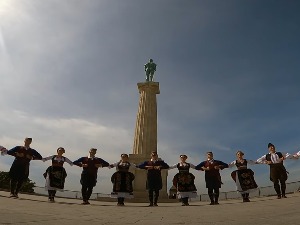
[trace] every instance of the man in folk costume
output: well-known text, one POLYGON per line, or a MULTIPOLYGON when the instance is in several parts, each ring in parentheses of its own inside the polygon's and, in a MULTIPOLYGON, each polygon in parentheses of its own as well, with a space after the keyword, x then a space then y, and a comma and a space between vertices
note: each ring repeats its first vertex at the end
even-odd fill
POLYGON ((256 161, 259 163, 264 163, 269 165, 270 167, 270 179, 274 184, 274 188, 277 194, 278 199, 282 198, 286 198, 286 192, 285 194, 286 188, 287 172, 283 164, 283 160, 290 157, 289 153, 285 154, 280 152, 275 151, 275 146, 271 143, 269 143, 268 146, 269 153, 261 157, 256 161))
POLYGON ((73 162, 73 164, 83 168, 83 169, 80 182, 82 186, 82 191, 83 205, 87 205, 90 204, 89 201, 91 195, 93 190, 93 187, 96 186, 97 180, 97 176, 98 168, 101 167, 108 167, 109 163, 102 159, 97 157, 95 157, 97 150, 96 148, 91 148, 89 152, 89 156, 79 158, 79 159, 73 162))
POLYGON ((148 161, 146 161, 137 166, 137 168, 144 169, 148 170, 147 171, 147 180, 146 187, 148 191, 149 195, 149 202, 150 202, 149 206, 157 206, 158 196, 159 198, 159 192, 162 188, 162 184, 161 169, 168 169, 169 165, 164 162, 163 160, 159 159, 156 151, 151 152, 151 159, 148 161))
POLYGON ((7 151, 1 151, 5 154, 7 154, 15 157, 15 159, 10 169, 9 174, 11 180, 10 181, 11 191, 10 196, 13 197, 18 198, 18 194, 21 188, 23 183, 28 179, 29 173, 30 161, 33 160, 42 160, 42 156, 35 150, 30 147, 30 145, 32 142, 32 138, 31 138, 26 137, 24 141, 24 146, 17 146, 7 151))
POLYGON ((195 167, 196 170, 200 170, 205 171, 205 174, 206 188, 208 188, 208 194, 211 201, 210 205, 217 205, 220 203, 218 202, 219 196, 219 190, 221 187, 222 182, 221 181, 221 176, 219 171, 225 168, 228 168, 228 164, 218 160, 214 160, 212 152, 207 152, 207 160, 202 162, 195 167))

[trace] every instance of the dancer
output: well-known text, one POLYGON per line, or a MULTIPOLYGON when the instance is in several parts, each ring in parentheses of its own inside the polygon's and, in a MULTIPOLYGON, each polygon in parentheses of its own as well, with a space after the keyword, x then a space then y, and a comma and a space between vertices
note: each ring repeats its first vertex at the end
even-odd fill
POLYGON ((85 157, 82 157, 77 160, 73 162, 73 164, 83 168, 83 169, 80 182, 82 186, 82 191, 83 205, 87 205, 90 204, 89 201, 91 195, 93 190, 93 187, 96 186, 97 180, 97 176, 98 168, 101 167, 108 167, 109 163, 102 159, 97 157, 95 157, 97 150, 96 148, 91 148, 89 152, 89 156, 85 157))
POLYGON ((65 150, 62 146, 57 149, 57 155, 53 155, 42 159, 43 161, 44 162, 50 160, 52 160, 52 165, 48 167, 45 173, 44 172, 44 176, 46 180, 45 188, 48 192, 49 202, 54 202, 54 198, 58 189, 58 191, 63 191, 64 187, 65 179, 67 176, 67 174, 64 167, 63 166, 64 162, 66 162, 72 166, 73 164, 69 159, 63 156, 64 152, 65 154, 65 150))
POLYGON ((241 151, 237 151, 236 154, 237 159, 232 162, 229 164, 229 168, 231 168, 235 166, 237 167, 237 170, 233 171, 231 175, 236 184, 237 188, 237 190, 241 193, 243 200, 243 202, 250 202, 249 197, 249 192, 251 189, 255 189, 258 187, 254 179, 254 172, 250 169, 247 168, 247 165, 252 165, 257 164, 257 162, 252 160, 247 160, 243 158, 245 154, 241 151))
POLYGON ((117 206, 124 206, 124 199, 127 198, 133 198, 133 190, 132 181, 133 181, 135 177, 133 173, 129 172, 129 168, 132 166, 136 166, 137 165, 131 164, 128 160, 129 159, 127 154, 121 154, 121 159, 120 161, 110 165, 110 168, 116 167, 117 171, 112 175, 111 180, 113 184, 113 191, 111 194, 111 198, 117 198, 118 200, 117 206))
POLYGON ((23 183, 28 179, 29 173, 30 161, 33 160, 41 160, 42 156, 35 150, 30 147, 30 145, 32 142, 32 138, 31 138, 26 137, 24 141, 24 146, 17 146, 13 148, 8 151, 4 151, 9 155, 14 156, 15 158, 9 172, 11 190, 10 197, 13 197, 18 198, 18 194, 21 188, 23 183))
POLYGON ((148 191, 149 197, 149 202, 150 202, 149 206, 159 206, 157 205, 159 194, 159 190, 163 189, 162 188, 162 184, 161 169, 168 169, 169 165, 162 160, 158 158, 158 155, 156 151, 151 152, 151 159, 148 161, 146 161, 137 166, 137 168, 144 169, 148 170, 147 171, 147 180, 146 187, 148 191))
POLYGON ((269 153, 263 156, 258 159, 257 160, 258 163, 264 163, 269 165, 270 167, 270 180, 273 182, 275 191, 276 191, 278 200, 279 199, 284 198, 286 198, 286 192, 285 194, 286 188, 287 172, 283 164, 283 159, 284 161, 286 157, 290 158, 290 154, 284 154, 275 150, 275 146, 271 143, 269 143, 268 146, 269 153), (279 184, 280 181, 280 186, 279 184))
POLYGON ((211 202, 210 205, 217 205, 220 203, 218 202, 219 196, 219 190, 221 187, 222 182, 221 180, 221 176, 219 170, 221 170, 225 168, 228 168, 228 164, 218 160, 214 160, 212 152, 207 152, 207 160, 202 162, 195 167, 196 170, 201 170, 205 171, 205 174, 206 188, 208 188, 208 194, 211 202))
POLYGON ((195 169, 194 165, 190 163, 187 163, 186 161, 188 157, 186 155, 182 154, 181 156, 180 154, 180 162, 170 167, 169 169, 178 168, 179 173, 176 174, 173 179, 173 185, 176 187, 177 191, 178 198, 180 198, 182 203, 182 206, 188 206, 189 204, 188 202, 189 198, 196 198, 197 196, 197 190, 194 183, 195 177, 194 175, 189 172, 190 167, 191 168, 195 169))

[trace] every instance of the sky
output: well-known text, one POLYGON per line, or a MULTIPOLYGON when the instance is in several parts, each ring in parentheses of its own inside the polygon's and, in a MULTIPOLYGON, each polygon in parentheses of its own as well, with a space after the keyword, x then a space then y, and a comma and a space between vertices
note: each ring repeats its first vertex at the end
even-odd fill
MULTIPOLYGON (((196 165, 205 159, 206 151, 214 151, 214 158, 228 163, 234 160, 236 151, 241 149, 245 154, 245 158, 255 160, 268 152, 267 146, 269 142, 273 143, 278 151, 293 153, 300 151, 300 103, 300 63, 300 2, 296 0, 191 0, 187 1, 173 0, 85 0, 30 0, 26 1, 0 0, 0 144, 8 149, 22 144, 25 137, 33 137, 32 147, 45 157, 56 153, 56 149, 61 146, 66 149, 65 156, 72 160, 86 156, 91 146, 98 149, 97 155, 111 163, 118 161, 121 153, 132 153, 134 134, 139 98, 137 83, 145 81, 144 65, 151 57, 158 66, 154 80, 160 84, 160 93, 157 97, 158 117, 158 155, 170 165, 178 163, 180 154, 187 154, 189 162, 196 165)), ((110 177, 116 170, 104 168, 98 171, 98 183, 93 192, 110 193, 112 188, 110 177)), ((68 175, 64 189, 80 191, 81 187, 79 182, 81 167, 65 165, 68 175)), ((43 173, 51 162, 31 161, 30 178, 39 186, 44 186, 43 173)), ((249 167, 255 172, 255 177, 259 187, 272 185, 269 179, 269 169, 267 165, 257 165, 249 167)), ((300 180, 300 160, 286 160, 285 165, 289 173, 289 182, 300 180)), ((222 191, 236 190, 230 175, 232 168, 221 171, 223 182, 222 191)), ((199 193, 206 193, 203 172, 192 170, 199 193)), ((0 157, 0 171, 8 171, 13 161, 13 156, 0 157)), ((177 170, 169 170, 168 189, 177 170)))

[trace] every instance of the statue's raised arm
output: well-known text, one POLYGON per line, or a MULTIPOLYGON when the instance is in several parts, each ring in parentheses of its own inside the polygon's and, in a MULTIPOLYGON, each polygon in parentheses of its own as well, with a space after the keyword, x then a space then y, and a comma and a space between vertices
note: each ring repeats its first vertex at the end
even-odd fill
POLYGON ((144 65, 146 74, 146 80, 147 82, 155 80, 152 78, 154 78, 154 74, 156 70, 156 65, 153 61, 153 59, 150 59, 148 63, 144 65))

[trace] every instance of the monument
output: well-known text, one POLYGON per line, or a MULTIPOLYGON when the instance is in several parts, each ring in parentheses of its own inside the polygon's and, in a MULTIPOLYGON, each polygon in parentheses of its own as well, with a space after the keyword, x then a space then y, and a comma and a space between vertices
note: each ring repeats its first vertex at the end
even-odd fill
MULTIPOLYGON (((146 80, 147 81, 137 84, 140 96, 135 130, 133 149, 133 154, 130 154, 129 157, 130 162, 137 164, 141 163, 150 159, 151 152, 156 150, 159 156, 159 152, 157 149, 157 104, 156 95, 160 93, 159 87, 159 83, 154 81, 154 74, 156 70, 156 65, 151 58, 147 64, 145 64, 146 80)), ((134 196, 137 201, 148 201, 148 194, 146 188, 146 177, 147 171, 140 169, 135 169, 131 171, 135 176, 135 179, 133 183, 134 196)), ((168 170, 162 170, 162 174, 163 188, 160 192, 160 199, 168 198, 167 189, 167 178, 168 170)))

